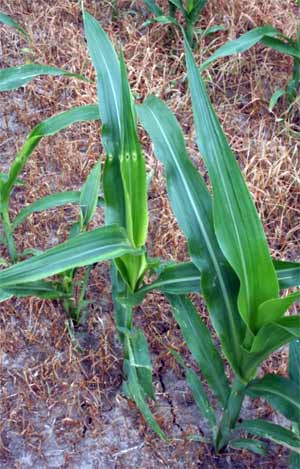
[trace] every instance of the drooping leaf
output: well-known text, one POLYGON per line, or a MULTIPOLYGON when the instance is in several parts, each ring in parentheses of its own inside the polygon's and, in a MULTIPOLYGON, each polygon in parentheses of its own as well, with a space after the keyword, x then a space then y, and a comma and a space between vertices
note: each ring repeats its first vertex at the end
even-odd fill
POLYGON ((79 74, 70 72, 59 68, 46 65, 38 64, 26 64, 21 66, 11 67, 0 70, 0 92, 6 91, 13 90, 25 85, 35 78, 41 76, 65 76, 79 79, 85 81, 89 81, 87 78, 79 74))
POLYGON ((55 299, 64 298, 67 294, 63 291, 56 285, 53 282, 37 281, 35 282, 30 282, 26 284, 21 284, 10 287, 6 287, 5 290, 1 290, 0 297, 0 301, 4 301, 5 294, 9 295, 9 297, 15 296, 18 297, 37 297, 45 299, 55 299))
POLYGON ((74 204, 78 205, 80 200, 80 191, 66 191, 52 194, 41 198, 22 209, 18 214, 13 221, 12 225, 14 229, 24 221, 27 217, 33 213, 42 211, 62 206, 69 204, 74 204))
POLYGON ((186 62, 198 145, 202 157, 208 170, 213 189, 213 207, 215 232, 220 246, 225 257, 238 275, 240 282, 238 301, 239 311, 243 319, 251 331, 256 329, 255 314, 260 304, 272 298, 277 298, 279 294, 278 282, 269 251, 262 224, 235 157, 228 143, 219 121, 212 106, 189 45, 185 39, 186 62))
POLYGON ((300 52, 292 45, 277 38, 267 36, 262 38, 261 43, 273 49, 286 55, 292 56, 293 57, 300 58, 300 52))
POLYGON ((130 343, 131 343, 134 360, 134 365, 136 369, 138 380, 144 391, 145 395, 153 399, 155 398, 154 394, 154 390, 152 382, 152 367, 149 352, 147 341, 144 334, 142 330, 138 329, 132 329, 130 335, 130 343))
POLYGON ((242 35, 237 39, 229 41, 224 44, 219 48, 201 65, 200 70, 203 71, 213 62, 219 58, 233 55, 244 52, 248 50, 256 44, 266 37, 276 37, 282 34, 272 26, 266 25, 261 27, 255 28, 242 35))
POLYGON ((261 397, 269 402, 273 408, 282 414, 291 421, 300 422, 300 389, 298 385, 290 379, 276 375, 268 374, 261 379, 257 379, 251 382, 247 388, 247 394, 254 398, 261 397))
POLYGON ((31 131, 21 149, 18 153, 10 169, 7 181, 3 183, 2 193, 3 199, 8 197, 13 187, 18 176, 24 167, 28 159, 40 141, 44 137, 51 136, 77 122, 99 120, 99 114, 97 106, 93 105, 86 105, 84 106, 80 106, 58 114, 53 116, 50 118, 43 121, 34 127, 35 128, 31 131))
POLYGON ((202 416, 207 419, 211 426, 214 435, 215 434, 217 422, 216 421, 216 417, 213 409, 205 391, 200 379, 197 375, 192 369, 187 367, 182 358, 178 353, 172 350, 172 354, 176 359, 180 365, 184 368, 187 382, 191 390, 196 404, 199 409, 202 416))
POLYGON ((154 151, 157 158, 164 164, 166 173, 168 194, 173 210, 180 227, 187 239, 190 254, 193 262, 199 270, 201 275, 201 289, 210 312, 212 322, 222 344, 223 350, 235 371, 239 374, 239 363, 241 356, 241 345, 243 341, 245 328, 237 310, 238 281, 234 273, 226 261, 218 245, 213 226, 211 198, 204 181, 188 157, 182 132, 176 119, 164 103, 156 98, 152 97, 147 99, 143 105, 137 108, 142 124, 149 134, 154 144, 154 151))
POLYGON ((172 312, 176 321, 179 325, 183 336, 189 349, 210 386, 221 404, 225 407, 229 394, 229 385, 224 370, 224 364, 211 338, 210 332, 201 319, 194 306, 190 300, 183 296, 166 294, 167 297, 172 307, 172 312))
POLYGON ((240 449, 244 450, 245 449, 254 453, 262 456, 266 454, 268 448, 267 444, 262 441, 251 439, 235 439, 237 440, 232 440, 229 442, 229 446, 234 449, 240 449))
POLYGON ((80 198, 81 222, 81 226, 85 227, 89 224, 93 217, 95 213, 99 196, 100 184, 101 161, 99 161, 94 167, 91 171, 86 180, 82 188, 80 198))
POLYGON ((300 438, 295 434, 289 430, 284 428, 279 425, 260 419, 254 420, 246 420, 241 423, 237 425, 236 430, 241 430, 260 437, 267 438, 276 443, 298 452, 300 453, 300 438))
POLYGON ((0 288, 36 281, 65 271, 77 267, 86 266, 98 262, 118 257, 128 252, 134 252, 126 236, 124 230, 115 225, 100 228, 79 235, 59 245, 31 258, 0 271, 0 288))
POLYGON ((10 16, 2 12, 0 12, 0 22, 14 28, 15 29, 22 35, 27 39, 30 39, 30 37, 26 30, 20 26, 18 22, 16 21, 10 16))

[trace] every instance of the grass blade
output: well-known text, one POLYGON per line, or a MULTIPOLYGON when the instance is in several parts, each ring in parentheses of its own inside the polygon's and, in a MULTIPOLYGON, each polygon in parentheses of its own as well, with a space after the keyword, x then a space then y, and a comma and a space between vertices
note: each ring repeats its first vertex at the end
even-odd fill
POLYGON ((273 27, 269 25, 266 25, 261 27, 255 28, 246 33, 242 35, 237 39, 229 41, 224 44, 219 48, 201 65, 200 70, 203 71, 213 62, 219 58, 233 55, 245 52, 266 37, 275 37, 282 34, 273 27))
POLYGON ((220 246, 226 258, 237 274, 240 281, 240 288, 238 300, 240 314, 250 329, 255 330, 255 314, 260 304, 267 300, 279 297, 279 286, 262 225, 254 204, 234 155, 228 144, 227 140, 209 99, 202 79, 187 41, 185 41, 186 60, 198 146, 202 157, 208 170, 213 188, 213 206, 215 231, 220 246), (261 266, 258 270, 257 265, 261 266))
POLYGON ((101 162, 99 161, 94 167, 91 171, 86 180, 82 188, 80 198, 81 222, 81 227, 87 227, 94 215, 97 207, 98 197, 99 199, 100 184, 101 162))
POLYGON ((222 405, 225 407, 230 391, 227 379, 225 375, 223 362, 213 343, 208 329, 203 322, 191 301, 187 298, 183 296, 172 295, 168 294, 167 297, 171 305, 173 314, 175 319, 180 326, 181 332, 187 345, 198 365, 201 371, 222 405))
POLYGON ((235 439, 237 440, 232 440, 229 442, 229 446, 234 449, 240 449, 244 450, 245 449, 259 455, 264 456, 267 452, 268 447, 267 447, 266 443, 265 443, 261 441, 250 439, 235 439))
POLYGON ((10 169, 8 178, 6 182, 3 183, 2 194, 3 199, 8 198, 17 178, 24 167, 28 159, 40 141, 44 137, 51 136, 68 127, 74 123, 78 122, 95 120, 99 120, 99 114, 97 106, 93 105, 83 105, 55 115, 50 118, 43 121, 34 127, 28 136, 24 144, 15 159, 10 169))
POLYGON ((79 74, 70 72, 56 67, 46 65, 38 64, 26 64, 21 66, 11 67, 0 70, 0 91, 6 91, 13 90, 25 85, 35 78, 41 76, 65 76, 82 80, 88 82, 89 80, 85 77, 79 74))
POLYGON ((40 212, 46 210, 62 206, 69 204, 74 204, 78 205, 80 202, 80 191, 66 191, 52 194, 39 199, 23 209, 18 214, 13 221, 12 225, 14 230, 18 226, 30 215, 36 212, 40 212))
POLYGON ((239 374, 239 363, 242 354, 241 347, 244 337, 244 326, 237 310, 238 281, 233 271, 227 263, 220 249, 215 235, 213 226, 211 197, 201 176, 191 162, 187 154, 181 129, 176 119, 164 103, 156 98, 152 97, 147 99, 142 106, 138 106, 138 111, 142 124, 149 134, 154 144, 154 151, 157 158, 164 164, 166 173, 168 194, 174 213, 181 229, 188 241, 189 251, 193 262, 199 270, 201 275, 201 290, 207 303, 213 325, 220 339, 225 354, 235 371, 239 374))
POLYGON ((21 27, 17 21, 16 21, 11 17, 2 12, 0 12, 0 22, 14 28, 15 29, 22 35, 27 39, 31 40, 30 39, 30 37, 26 30, 21 27))
POLYGON ((300 389, 298 385, 290 379, 276 375, 269 374, 260 379, 258 379, 251 382, 247 389, 247 393, 253 398, 261 397, 269 402, 272 407, 283 415, 288 419, 297 423, 300 422, 300 389))
POLYGON ((255 420, 246 420, 239 424, 236 428, 238 430, 242 430, 260 437, 267 438, 276 443, 300 453, 300 439, 297 435, 290 431, 276 424, 271 423, 264 420, 257 419, 255 420))
POLYGON ((30 296, 37 297, 45 299, 56 299, 63 298, 67 295, 64 291, 60 290, 58 286, 56 286, 53 282, 38 281, 34 282, 30 282, 26 284, 22 284, 16 285, 12 287, 6 287, 4 292, 10 296, 22 297, 26 297, 30 296))
POLYGON ((123 229, 116 226, 107 226, 88 232, 79 235, 41 254, 0 271, 0 287, 12 286, 32 281, 36 281, 76 267, 86 266, 98 262, 118 257, 126 253, 134 251, 129 242, 123 229))

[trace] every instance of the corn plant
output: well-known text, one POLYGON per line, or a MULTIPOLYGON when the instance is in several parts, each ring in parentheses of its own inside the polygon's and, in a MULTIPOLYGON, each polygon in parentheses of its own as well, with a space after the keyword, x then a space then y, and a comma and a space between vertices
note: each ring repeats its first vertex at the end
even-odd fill
POLYGON ((191 47, 194 47, 195 43, 195 35, 199 34, 204 37, 224 29, 222 25, 215 25, 204 30, 195 27, 195 26, 199 19, 203 9, 207 3, 207 0, 169 0, 169 11, 167 15, 164 12, 156 3, 155 0, 144 0, 145 5, 154 16, 154 18, 145 23, 148 24, 155 22, 166 24, 173 24, 181 29, 181 25, 176 16, 177 11, 180 12, 184 19, 184 25, 183 29, 191 47))
POLYGON ((17 31, 25 38, 30 40, 30 37, 26 30, 17 22, 10 16, 2 12, 0 12, 0 23, 7 25, 13 28, 17 31))
MULTIPOLYGON (((210 333, 190 300, 182 295, 167 294, 174 316, 180 327, 186 343, 222 408, 222 416, 219 421, 199 378, 192 370, 186 368, 187 378, 199 408, 211 425, 215 450, 219 451, 228 445, 263 452, 265 448, 263 443, 247 438, 236 438, 239 431, 270 439, 300 453, 300 438, 296 432, 263 420, 246 420, 237 424, 245 395, 256 386, 263 388, 263 383, 269 378, 255 379, 260 365, 271 353, 300 336, 300 316, 285 316, 285 311, 300 298, 300 291, 283 296, 278 295, 283 286, 276 272, 276 265, 271 258, 261 222, 239 168, 208 97, 207 93, 187 40, 185 40, 186 60, 198 146, 211 180, 212 195, 208 190, 203 179, 188 157, 182 132, 177 121, 165 104, 155 97, 150 97, 137 109, 143 125, 153 141, 155 154, 165 167, 169 199, 180 227, 187 239, 192 262, 199 271, 201 279, 200 289, 209 311, 212 325, 219 339, 224 356, 230 365, 234 378, 231 385, 224 371, 224 362, 213 342, 210 333)), ((287 387, 285 395, 281 396, 287 412, 299 416, 299 396, 295 396, 295 387, 287 387)), ((289 285, 300 285, 300 274, 299 267, 282 263, 287 272, 296 267, 295 276, 289 285)), ((269 392, 276 394, 276 383, 269 383, 269 392)), ((276 409, 282 412, 282 407, 276 404, 276 409)))
POLYGON ((247 33, 243 34, 237 39, 227 42, 215 51, 201 66, 202 71, 219 58, 233 55, 247 51, 256 44, 260 43, 277 51, 293 58, 293 66, 292 75, 286 86, 275 91, 272 96, 269 102, 269 110, 272 111, 281 97, 285 96, 287 101, 288 106, 291 106, 299 96, 300 88, 300 20, 298 19, 296 38, 292 38, 288 37, 273 27, 268 25, 259 27, 251 30, 247 33))

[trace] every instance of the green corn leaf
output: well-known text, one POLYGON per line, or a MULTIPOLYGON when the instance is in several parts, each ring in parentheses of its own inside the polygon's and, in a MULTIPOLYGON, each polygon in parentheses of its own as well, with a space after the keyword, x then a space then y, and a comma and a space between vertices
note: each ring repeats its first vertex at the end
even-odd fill
POLYGON ((191 21, 193 25, 194 24, 198 21, 201 13, 203 9, 206 5, 208 0, 198 0, 191 2, 193 3, 192 7, 188 13, 189 21, 191 21))
POLYGON ((196 404, 202 416, 207 419, 210 424, 214 434, 215 434, 217 425, 216 418, 214 411, 208 398, 201 381, 195 372, 191 369, 187 367, 182 358, 178 353, 172 350, 171 352, 181 366, 184 368, 186 376, 187 383, 191 390, 196 404))
POLYGON ((138 380, 137 371, 135 366, 131 366, 131 363, 126 359, 124 364, 127 376, 128 376, 127 380, 125 384, 126 394, 132 399, 133 399, 148 425, 152 428, 161 439, 165 441, 169 441, 167 437, 158 424, 153 415, 148 405, 142 388, 138 380))
POLYGON ((276 90, 273 94, 269 102, 269 111, 272 112, 273 110, 280 98, 286 94, 286 90, 282 88, 277 90, 276 90))
POLYGON ((41 254, 0 271, 0 287, 2 288, 39 280, 65 271, 77 267, 86 266, 98 262, 118 257, 128 252, 134 252, 126 236, 124 230, 115 225, 101 228, 81 234, 41 254))
POLYGON ((9 291, 6 291, 2 289, 0 289, 0 303, 8 300, 14 296, 12 292, 11 294, 9 291))
POLYGON ((185 17, 186 17, 188 12, 187 11, 184 6, 182 0, 169 0, 169 3, 174 5, 180 12, 181 10, 182 15, 185 17))
POLYGON ((277 321, 266 325, 261 328, 255 337, 250 351, 244 350, 243 365, 244 374, 248 382, 255 376, 257 367, 272 353, 281 347, 295 339, 300 338, 300 316, 288 316, 277 321))
POLYGON ((105 163, 103 177, 103 186, 106 206, 105 211, 106 224, 111 224, 116 223, 120 226, 126 226, 126 218, 124 202, 124 194, 119 159, 121 152, 121 79, 120 67, 117 55, 110 40, 97 21, 83 9, 84 29, 89 51, 97 76, 97 87, 99 110, 102 126, 102 140, 107 156, 105 163))
POLYGON ((254 420, 246 420, 241 423, 237 425, 236 430, 241 430, 260 437, 267 438, 276 443, 300 453, 300 438, 294 433, 276 424, 260 419, 254 420))
POLYGON ((280 287, 280 289, 284 289, 289 288, 300 286, 300 263, 284 261, 273 260, 273 264, 276 270, 277 275, 280 287))
POLYGON ((267 400, 273 408, 282 414, 288 419, 297 423, 300 422, 300 389, 297 384, 290 379, 276 375, 269 374, 260 379, 258 379, 251 382, 247 389, 247 394, 254 398, 261 397, 267 400))
POLYGON ((147 178, 145 161, 142 152, 137 133, 136 118, 134 106, 128 82, 127 73, 123 55, 121 53, 121 81, 122 91, 121 100, 122 144, 120 160, 121 174, 123 183, 125 200, 126 222, 126 227, 129 238, 134 246, 139 247, 143 246, 147 240, 148 222, 147 193, 147 178))
POLYGON ((239 362, 241 358, 241 345, 243 341, 245 329, 237 310, 238 280, 221 252, 215 236, 212 217, 211 197, 201 176, 193 165, 189 158, 185 147, 183 134, 177 120, 163 102, 156 98, 152 97, 147 99, 143 105, 137 108, 142 124, 150 136, 154 144, 154 151, 156 156, 165 166, 168 194, 174 213, 181 229, 188 241, 189 251, 193 262, 201 273, 201 289, 210 312, 211 320, 221 342, 223 350, 235 371, 239 375, 239 362))
POLYGON ((101 162, 99 161, 94 167, 91 171, 87 178, 87 179, 82 188, 80 198, 81 222, 82 227, 87 227, 94 215, 97 207, 98 197, 99 199, 100 182, 101 162))
POLYGON ((88 82, 89 80, 85 77, 79 74, 70 72, 51 66, 39 64, 26 64, 21 66, 11 67, 0 70, 0 91, 6 91, 13 90, 25 85, 35 78, 41 76, 65 76, 82 80, 88 82))
POLYGON ((144 4, 146 5, 150 12, 157 16, 163 15, 163 11, 158 7, 155 1, 156 0, 144 0, 144 4))
POLYGON ((288 366, 289 376, 292 381, 298 386, 298 389, 300 389, 300 340, 295 340, 290 343, 289 350, 289 362, 288 366))
POLYGON ((74 204, 78 205, 80 202, 80 191, 66 191, 52 194, 41 198, 26 207, 20 211, 13 221, 12 225, 14 229, 22 223, 27 217, 33 213, 42 211, 62 206, 69 204, 74 204))
POLYGON ((59 289, 53 282, 38 281, 34 282, 30 282, 26 284, 21 284, 10 287, 6 287, 5 290, 1 290, 0 295, 0 301, 4 301, 1 296, 6 293, 10 297, 14 296, 19 297, 36 297, 46 299, 57 299, 66 297, 66 293, 59 289))
POLYGON ((255 320, 256 327, 258 331, 263 325, 272 322, 283 317, 286 311, 292 304, 300 299, 300 292, 296 292, 282 298, 271 299, 259 305, 257 312, 257 316, 255 320))
POLYGON ((203 37, 206 37, 210 35, 214 34, 221 31, 225 31, 225 29, 226 29, 224 25, 214 25, 205 29, 198 28, 194 31, 198 33, 203 37))
POLYGON ((232 440, 230 441, 228 446, 234 449, 240 449, 244 450, 245 449, 254 453, 262 456, 267 454, 268 447, 267 444, 261 441, 256 440, 252 439, 235 439, 237 440, 232 440))
POLYGON ((99 114, 97 106, 93 105, 86 105, 77 107, 53 116, 50 118, 43 121, 34 127, 34 128, 30 133, 21 149, 17 155, 11 167, 7 181, 3 184, 2 193, 3 199, 8 198, 17 178, 24 167, 28 159, 40 141, 43 137, 52 136, 76 122, 99 120, 99 114))
POLYGON ((0 12, 0 22, 14 28, 15 29, 22 35, 27 39, 31 40, 30 39, 30 37, 26 30, 21 27, 18 22, 17 22, 11 17, 2 12, 0 12))
POLYGON ((206 379, 222 406, 225 406, 230 392, 228 382, 224 370, 224 365, 222 360, 212 341, 209 330, 204 324, 194 306, 190 300, 183 296, 166 294, 167 298, 171 305, 173 314, 175 319, 179 325, 183 336, 188 347, 206 379))
POLYGON ((300 53, 296 48, 289 44, 277 38, 267 36, 262 38, 261 43, 273 49, 286 55, 292 56, 293 57, 300 58, 300 53))
POLYGON ((239 311, 243 319, 250 329, 255 330, 255 313, 262 302, 279 296, 279 288, 277 279, 261 222, 252 199, 237 162, 211 104, 204 84, 187 41, 185 40, 186 60, 198 146, 208 171, 213 189, 213 207, 215 231, 220 246, 226 258, 234 269, 240 280, 240 289, 238 299, 239 311))
POLYGON ((125 338, 123 330, 131 330, 133 321, 132 320, 133 313, 131 305, 124 304, 119 301, 119 297, 127 297, 127 287, 120 274, 115 263, 116 262, 112 262, 110 272, 112 288, 112 294, 114 305, 114 309, 116 326, 119 336, 120 341, 124 346, 125 342, 125 338))
MULTIPOLYGON (((2 182, 6 182, 8 179, 9 173, 0 173, 0 178, 2 182)), ((22 186, 24 185, 24 181, 22 179, 18 179, 15 181, 15 185, 18 186, 22 186)))
POLYGON ((203 71, 213 62, 219 58, 233 55, 245 52, 266 37, 275 37, 281 34, 280 32, 273 27, 269 25, 264 26, 253 29, 246 33, 242 35, 237 39, 229 41, 216 50, 201 66, 199 70, 203 71))
POLYGON ((162 15, 154 18, 152 18, 148 20, 143 24, 146 26, 156 23, 165 24, 174 24, 175 26, 179 26, 177 19, 170 16, 162 15))
POLYGON ((138 380, 144 391, 145 395, 153 399, 155 398, 154 394, 154 390, 152 382, 152 367, 148 347, 147 341, 144 334, 142 330, 138 329, 132 329, 130 333, 130 342, 132 347, 132 351, 134 359, 134 366, 136 367, 136 371, 138 380))

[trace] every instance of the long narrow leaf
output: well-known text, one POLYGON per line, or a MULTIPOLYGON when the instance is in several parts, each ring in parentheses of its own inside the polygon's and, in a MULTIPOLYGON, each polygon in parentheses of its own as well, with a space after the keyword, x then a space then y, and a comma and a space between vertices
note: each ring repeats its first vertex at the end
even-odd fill
POLYGON ((81 219, 82 226, 87 226, 92 219, 96 211, 99 194, 100 186, 100 182, 101 162, 99 161, 94 167, 91 171, 86 180, 81 191, 80 199, 81 219))
POLYGON ((127 253, 134 251, 129 242, 123 229, 116 226, 108 226, 81 234, 41 254, 19 263, 13 266, 0 271, 0 288, 22 284, 32 281, 36 281, 72 268, 89 265, 101 261, 115 258, 127 253))
POLYGON ((265 438, 267 438, 274 442, 284 446, 300 453, 300 439, 297 435, 290 431, 276 424, 271 423, 264 420, 257 419, 255 420, 246 420, 239 424, 236 428, 238 430, 246 431, 249 433, 265 438))
POLYGON ((41 76, 65 76, 79 79, 85 81, 89 81, 87 78, 79 74, 70 72, 54 67, 46 65, 38 64, 27 64, 19 66, 12 67, 0 70, 0 92, 6 91, 13 90, 25 85, 35 78, 41 76))
POLYGON ((265 37, 275 37, 281 34, 280 32, 270 25, 266 25, 261 27, 256 28, 242 35, 237 39, 227 42, 215 51, 201 66, 201 71, 205 70, 211 63, 220 58, 233 55, 244 52, 248 50, 263 39, 265 37))
POLYGON ((284 289, 289 288, 300 286, 300 263, 274 260, 273 264, 276 270, 277 276, 279 281, 280 289, 284 289))
POLYGON ((220 339, 225 354, 235 371, 239 374, 239 363, 241 356, 241 345, 243 341, 245 329, 237 310, 238 281, 234 273, 226 261, 218 245, 213 226, 211 197, 201 176, 188 158, 181 129, 177 121, 165 104, 156 98, 152 97, 147 99, 143 105, 138 107, 138 112, 143 125, 149 134, 154 144, 154 151, 158 159, 164 164, 166 173, 168 194, 173 210, 180 227, 188 241, 189 251, 193 262, 199 270, 201 275, 201 289, 209 309, 213 325, 220 339))
POLYGON ((247 389, 247 394, 254 398, 261 397, 267 400, 272 406, 276 410, 282 414, 288 419, 297 423, 300 422, 300 389, 298 385, 290 379, 281 376, 268 374, 261 379, 258 379, 251 382, 247 389))
POLYGON ((29 205, 22 209, 13 221, 12 225, 14 229, 24 221, 27 217, 33 213, 42 211, 62 206, 69 204, 74 204, 78 205, 80 202, 80 191, 66 191, 52 194, 41 198, 29 205))
POLYGON ((27 39, 30 39, 30 37, 26 30, 21 27, 17 21, 16 21, 10 16, 2 12, 0 12, 0 22, 14 28, 15 29, 27 39))
POLYGON ((167 297, 172 307, 173 314, 180 327, 183 336, 188 347, 206 379, 222 405, 225 406, 227 402, 229 394, 229 385, 224 370, 224 365, 222 360, 213 343, 208 329, 203 322, 192 303, 189 299, 183 296, 173 295, 168 294, 167 297))
POLYGON ((8 197, 11 190, 18 176, 35 148, 43 137, 52 136, 76 122, 99 120, 99 114, 97 106, 93 105, 86 105, 77 107, 53 116, 50 118, 43 121, 36 126, 34 128, 30 133, 21 149, 15 159, 11 167, 7 181, 3 185, 2 193, 3 198, 8 197))
POLYGON ((215 231, 220 246, 225 256, 236 272, 240 281, 240 288, 238 300, 240 314, 250 329, 255 330, 255 314, 260 304, 272 298, 277 298, 279 293, 278 282, 260 219, 235 157, 229 146, 221 126, 211 104, 204 84, 187 41, 185 41, 186 60, 198 146, 208 171, 213 188, 213 206, 215 231))
POLYGON ((30 282, 26 284, 21 284, 10 287, 6 287, 2 294, 5 293, 10 296, 23 297, 29 297, 27 296, 37 297, 45 299, 57 299, 62 298, 66 296, 65 292, 61 290, 53 282, 38 281, 34 282, 30 282))
POLYGON ((107 156, 104 169, 103 178, 103 186, 106 205, 105 214, 107 224, 117 223, 120 226, 126 226, 126 216, 125 212, 123 186, 120 169, 119 159, 121 152, 121 80, 120 67, 117 55, 110 40, 97 21, 83 9, 84 28, 89 51, 97 76, 97 87, 99 110, 100 116, 102 123, 102 140, 107 156))

